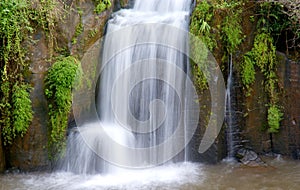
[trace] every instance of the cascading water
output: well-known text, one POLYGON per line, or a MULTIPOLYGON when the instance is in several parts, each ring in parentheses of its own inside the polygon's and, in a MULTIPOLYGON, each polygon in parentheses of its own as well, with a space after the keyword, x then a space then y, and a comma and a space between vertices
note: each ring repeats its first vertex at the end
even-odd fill
POLYGON ((193 101, 185 97, 189 87, 187 87, 186 76, 189 72, 188 59, 185 54, 176 49, 176 47, 186 47, 186 40, 181 32, 169 30, 164 26, 175 27, 187 32, 188 26, 191 1, 183 0, 136 0, 133 8, 116 12, 108 22, 106 36, 110 35, 124 27, 126 32, 121 35, 116 35, 112 38, 106 37, 103 46, 102 63, 103 68, 99 80, 99 89, 96 101, 97 112, 100 122, 85 124, 70 132, 68 139, 67 151, 63 169, 78 173, 110 173, 120 170, 120 167, 130 167, 143 168, 174 161, 185 161, 188 157, 187 149, 180 151, 179 147, 184 147, 187 143, 187 137, 190 132, 187 128, 191 119, 187 122, 180 118, 188 116, 183 111, 189 105, 188 101, 193 101), (158 43, 170 38, 175 45, 171 48, 158 43), (176 74, 174 67, 184 72, 183 77, 176 74), (130 47, 123 46, 129 42, 134 42, 130 47), (144 25, 149 22, 149 26, 144 25), (143 41, 148 43, 138 43, 143 41))
POLYGON ((227 129, 226 134, 227 132, 227 159, 231 160, 234 159, 236 150, 239 145, 238 134, 237 123, 237 119, 235 107, 236 106, 232 104, 235 102, 233 92, 234 88, 233 67, 232 53, 229 58, 228 71, 227 85, 226 92, 226 99, 225 103, 226 107, 226 118, 227 129))

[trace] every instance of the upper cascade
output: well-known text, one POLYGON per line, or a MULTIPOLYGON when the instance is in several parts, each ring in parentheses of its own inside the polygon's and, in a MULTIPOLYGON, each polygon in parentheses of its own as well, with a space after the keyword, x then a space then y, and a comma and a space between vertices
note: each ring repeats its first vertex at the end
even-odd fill
POLYGON ((146 12, 157 12, 164 13, 182 11, 189 11, 190 9, 191 4, 191 0, 136 0, 135 4, 134 5, 134 10, 146 12))

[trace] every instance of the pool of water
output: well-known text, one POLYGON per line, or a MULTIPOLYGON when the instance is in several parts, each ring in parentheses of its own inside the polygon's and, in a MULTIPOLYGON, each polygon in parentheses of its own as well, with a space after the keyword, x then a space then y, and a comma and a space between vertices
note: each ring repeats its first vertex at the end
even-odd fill
POLYGON ((208 165, 189 163, 182 163, 142 170, 123 170, 113 174, 105 175, 77 175, 70 173, 62 172, 46 173, 8 174, 0 175, 0 190, 23 190, 28 189, 37 190, 44 189, 55 190, 64 189, 69 190, 73 189, 80 190, 86 189, 117 190, 130 190, 134 189, 143 190, 171 190, 175 189, 182 190, 212 189, 245 190, 253 189, 270 190, 280 190, 293 189, 298 190, 300 186, 300 162, 294 161, 290 161, 276 158, 268 160, 269 167, 253 168, 242 167, 237 164, 224 162, 217 165, 208 165))

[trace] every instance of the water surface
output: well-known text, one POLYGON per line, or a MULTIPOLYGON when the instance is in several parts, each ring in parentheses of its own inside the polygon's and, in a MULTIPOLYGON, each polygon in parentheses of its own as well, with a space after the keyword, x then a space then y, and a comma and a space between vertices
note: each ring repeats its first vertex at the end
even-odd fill
POLYGON ((37 190, 44 189, 55 190, 59 189, 74 190, 72 189, 81 190, 86 189, 91 190, 95 189, 108 190, 130 190, 134 189, 141 190, 188 190, 207 189, 211 190, 215 189, 242 190, 256 189, 267 190, 284 190, 288 189, 293 190, 298 190, 300 186, 300 162, 277 159, 267 161, 270 167, 254 168, 250 168, 242 167, 237 164, 227 163, 221 163, 217 165, 210 165, 187 163, 174 164, 143 170, 125 170, 110 174, 99 175, 79 175, 63 172, 45 173, 9 174, 0 176, 0 190, 23 190, 28 189, 37 190))

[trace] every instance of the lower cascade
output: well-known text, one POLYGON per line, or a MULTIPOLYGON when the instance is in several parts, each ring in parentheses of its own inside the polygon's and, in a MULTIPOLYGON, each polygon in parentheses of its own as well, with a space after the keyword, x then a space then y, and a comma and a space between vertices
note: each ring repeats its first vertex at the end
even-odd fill
POLYGON ((181 33, 188 30, 190 9, 191 2, 183 0, 169 0, 163 1, 151 0, 145 1, 137 0, 133 8, 119 11, 113 14, 112 18, 108 21, 101 59, 98 86, 95 101, 98 120, 82 123, 77 127, 70 130, 65 158, 62 169, 68 171, 85 174, 118 172, 125 168, 145 168, 170 163, 188 161, 189 152, 186 146, 193 132, 189 127, 199 120, 189 117, 190 101, 194 100, 188 97, 191 88, 188 84, 189 68, 189 61, 187 56, 176 47, 187 48, 185 36, 181 33))

